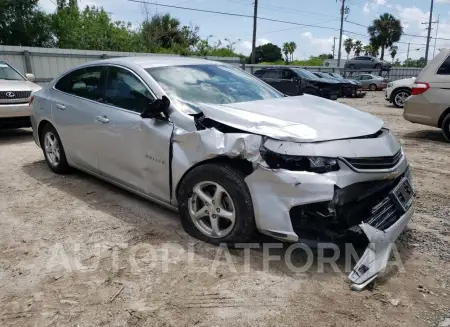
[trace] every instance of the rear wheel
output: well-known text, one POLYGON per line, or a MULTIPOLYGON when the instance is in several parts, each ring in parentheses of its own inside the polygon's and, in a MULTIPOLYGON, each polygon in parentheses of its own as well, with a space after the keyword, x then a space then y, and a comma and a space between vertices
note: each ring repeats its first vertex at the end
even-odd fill
POLYGON ((378 90, 377 89, 377 88, 376 84, 370 84, 369 86, 369 90, 374 91, 378 90))
POLYGON ((402 108, 404 107, 404 103, 409 96, 411 95, 411 91, 406 89, 396 90, 392 97, 394 106, 398 108, 402 108))
POLYGON ((55 128, 51 125, 47 124, 43 129, 41 134, 40 141, 43 151, 45 159, 50 169, 54 172, 58 174, 66 174, 70 172, 71 167, 68 165, 64 149, 58 134, 55 128))
POLYGON ((450 114, 448 114, 446 118, 444 120, 441 127, 443 132, 444 136, 449 143, 450 141, 450 114))
POLYGON ((178 193, 179 210, 183 226, 187 233, 194 237, 209 243, 217 245, 223 244, 232 245, 250 241, 256 230, 254 218, 253 206, 250 193, 244 180, 243 174, 226 164, 217 164, 213 163, 199 166, 190 171, 181 183, 178 193))

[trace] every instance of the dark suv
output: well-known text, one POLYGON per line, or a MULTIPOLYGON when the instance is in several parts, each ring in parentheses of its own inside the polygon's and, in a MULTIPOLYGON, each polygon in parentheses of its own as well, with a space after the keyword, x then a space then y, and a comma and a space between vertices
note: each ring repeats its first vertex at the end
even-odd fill
POLYGON ((290 96, 295 96, 304 93, 319 96, 333 100, 337 99, 340 93, 340 83, 330 78, 329 80, 321 79, 305 69, 297 68, 264 68, 255 72, 254 75, 283 93, 290 96))

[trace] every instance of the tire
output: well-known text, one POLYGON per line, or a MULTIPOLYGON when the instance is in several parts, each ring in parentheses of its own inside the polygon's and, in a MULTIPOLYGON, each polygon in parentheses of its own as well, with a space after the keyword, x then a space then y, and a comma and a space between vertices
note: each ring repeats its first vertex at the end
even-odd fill
POLYGON ((448 114, 444 120, 441 127, 445 138, 449 143, 450 141, 450 114, 448 114))
POLYGON ((178 192, 179 211, 181 218, 182 226, 189 235, 206 242, 216 245, 225 244, 233 247, 235 243, 243 243, 251 241, 256 233, 256 226, 254 218, 254 213, 252 201, 250 193, 244 180, 243 174, 227 164, 220 164, 212 163, 198 166, 189 172, 182 181, 179 187, 178 192), (197 195, 201 189, 202 194, 207 196, 212 200, 218 189, 216 185, 220 186, 225 192, 222 196, 219 204, 209 200, 209 206, 197 195), (225 215, 225 211, 229 217, 229 213, 234 213, 234 223, 229 218, 224 218, 221 214, 225 215), (217 227, 220 233, 213 233, 213 221, 217 222, 217 227), (203 216, 200 218, 194 218, 194 212, 203 216), (196 187, 197 192, 193 193, 196 187))
POLYGON ((376 91, 377 89, 377 85, 375 84, 370 84, 369 86, 369 90, 372 91, 376 91))
POLYGON ((404 106, 404 102, 408 96, 409 97, 411 94, 411 90, 405 89, 399 89, 401 90, 396 90, 392 95, 392 102, 395 107, 399 108, 403 108, 404 106))
POLYGON ((41 147, 43 151, 46 162, 50 169, 54 172, 58 174, 66 174, 70 172, 71 168, 68 164, 63 146, 59 136, 55 128, 51 124, 47 124, 43 129, 41 133, 40 138, 41 147))

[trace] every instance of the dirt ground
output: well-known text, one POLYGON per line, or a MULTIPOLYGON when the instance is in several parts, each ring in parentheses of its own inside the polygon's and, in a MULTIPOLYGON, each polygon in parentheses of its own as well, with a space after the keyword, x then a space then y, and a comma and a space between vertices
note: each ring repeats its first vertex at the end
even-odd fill
MULTIPOLYGON (((282 261, 272 260, 267 270, 260 249, 251 250, 248 262, 243 250, 225 251, 190 238, 183 230, 176 214, 80 172, 63 177, 54 174, 47 168, 41 151, 32 140, 31 130, 0 131, 0 326, 7 326, 238 326, 439 326, 450 326, 450 144, 445 142, 439 130, 409 123, 402 118, 402 111, 386 104, 382 92, 375 92, 362 99, 344 99, 340 101, 381 117, 398 137, 412 166, 418 195, 415 214, 409 228, 397 243, 403 267, 393 266, 370 289, 357 293, 350 290, 346 271, 334 272, 328 267, 321 273, 315 265, 304 274, 293 273, 282 261)), ((286 255, 285 249, 274 250, 271 254, 286 255)), ((304 259, 299 256, 293 259, 300 265, 304 259)))

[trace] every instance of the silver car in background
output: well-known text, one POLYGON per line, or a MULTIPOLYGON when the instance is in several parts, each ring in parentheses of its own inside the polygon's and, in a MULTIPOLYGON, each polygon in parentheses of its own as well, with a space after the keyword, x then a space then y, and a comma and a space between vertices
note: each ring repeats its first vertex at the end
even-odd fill
POLYGON ((372 91, 381 90, 385 89, 386 88, 389 81, 389 80, 380 76, 375 75, 371 74, 361 74, 356 76, 352 76, 353 79, 360 82, 363 89, 368 89, 372 91))
POLYGON ((356 70, 362 70, 366 69, 370 71, 371 70, 390 70, 392 65, 388 61, 382 60, 372 56, 358 56, 346 61, 344 67, 345 69, 356 70))
POLYGON ((360 289, 375 278, 386 265, 393 243, 405 228, 413 213, 413 193, 409 166, 400 145, 380 119, 342 104, 309 95, 286 97, 260 80, 235 67, 205 60, 161 56, 110 59, 94 62, 72 69, 50 83, 34 96, 32 121, 35 140, 41 147, 48 165, 55 173, 66 174, 73 168, 77 168, 165 206, 178 210, 185 230, 195 237, 213 244, 233 244, 251 241, 257 231, 283 241, 294 242, 311 237, 318 241, 337 242, 349 234, 364 236, 371 244, 348 278, 360 289))
POLYGON ((32 83, 34 80, 34 75, 30 74, 26 74, 26 77, 14 68, 4 61, 0 60, 0 129, 7 128, 11 128, 30 127, 31 108, 29 104, 32 92, 41 89, 39 85, 32 83))

